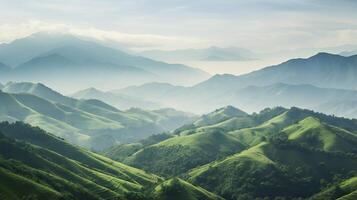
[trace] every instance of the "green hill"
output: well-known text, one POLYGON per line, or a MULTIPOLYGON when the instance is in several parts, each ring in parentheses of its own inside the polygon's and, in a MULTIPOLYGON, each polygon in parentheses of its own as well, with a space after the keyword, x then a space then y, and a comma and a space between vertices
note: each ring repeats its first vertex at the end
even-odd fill
POLYGON ((341 200, 353 200, 357 198, 357 177, 353 177, 332 186, 313 196, 311 199, 316 200, 332 200, 336 199, 341 200))
POLYGON ((352 133, 357 132, 357 120, 351 119, 341 118, 311 111, 312 110, 307 110, 293 107, 283 113, 272 118, 257 126, 233 131, 229 133, 233 135, 243 143, 252 146, 258 144, 266 138, 277 134, 285 128, 300 121, 301 120, 307 117, 314 117, 325 123, 327 123, 333 126, 337 126, 345 129, 352 132, 352 133))
POLYGON ((154 190, 154 198, 158 200, 222 200, 224 199, 200 187, 195 186, 181 179, 177 178, 173 178, 166 181, 157 186, 154 190))
POLYGON ((49 195, 69 198, 84 199, 104 199, 118 197, 125 197, 126 193, 139 192, 143 187, 155 184, 161 179, 157 176, 145 173, 145 172, 125 165, 77 147, 73 146, 54 136, 49 134, 38 128, 34 128, 22 123, 8 124, 10 123, 0 123, 0 130, 3 134, 0 140, 0 170, 5 172, 4 178, 9 179, 8 183, 13 183, 13 185, 0 186, 3 195, 11 195, 13 191, 20 190, 19 195, 28 194, 25 189, 15 188, 27 184, 39 191, 39 195, 48 193, 49 195))
POLYGON ((283 140, 272 141, 261 143, 247 150, 229 157, 221 161, 217 161, 193 170, 188 173, 188 180, 193 183, 216 193, 227 199, 249 199, 269 197, 270 198, 281 197, 289 199, 296 198, 306 198, 318 192, 320 187, 325 187, 327 183, 333 182, 333 177, 338 176, 344 177, 357 172, 357 162, 356 155, 350 155, 334 153, 330 153, 302 147, 283 140))
POLYGON ((282 130, 282 132, 288 135, 288 139, 296 143, 301 144, 320 149, 326 151, 337 151, 344 152, 357 153, 357 136, 350 132, 340 128, 328 125, 313 117, 308 117, 299 122, 288 127, 282 130))
POLYGON ((203 116, 198 120, 194 122, 195 127, 196 126, 211 125, 216 123, 221 122, 230 118, 234 117, 238 117, 247 116, 248 114, 232 106, 228 106, 215 110, 215 111, 203 116))
POLYGON ((160 134, 156 134, 149 137, 134 143, 130 143, 124 144, 115 145, 101 152, 104 155, 114 160, 122 162, 123 161, 127 158, 135 153, 140 150, 151 145, 155 144, 170 138, 174 136, 173 135, 164 133, 160 134))
POLYGON ((191 124, 187 124, 175 130, 173 134, 180 135, 185 135, 194 133, 200 131, 212 129, 216 129, 218 128, 228 132, 241 129, 246 128, 254 127, 272 118, 273 117, 283 113, 288 110, 281 107, 269 108, 265 109, 258 113, 254 113, 250 115, 238 109, 231 106, 227 106, 216 110, 212 112, 202 116, 195 121, 191 124))
POLYGON ((64 138, 73 143, 98 150, 111 146, 117 143, 130 142, 142 139, 154 134, 174 129, 186 123, 189 123, 195 119, 194 115, 169 109, 164 109, 152 111, 137 109, 133 109, 126 111, 121 111, 113 107, 98 100, 79 100, 67 97, 60 94, 41 84, 25 83, 8 83, 3 90, 11 93, 0 92, 0 98, 2 103, 0 106, 0 121, 23 121, 42 128, 59 136, 64 138))
POLYGON ((220 130, 210 130, 208 131, 200 132, 189 135, 174 137, 144 148, 131 155, 131 156, 124 160, 124 162, 133 166, 158 174, 168 176, 177 175, 185 172, 193 168, 227 156, 240 151, 246 147, 232 136, 225 134, 220 130))

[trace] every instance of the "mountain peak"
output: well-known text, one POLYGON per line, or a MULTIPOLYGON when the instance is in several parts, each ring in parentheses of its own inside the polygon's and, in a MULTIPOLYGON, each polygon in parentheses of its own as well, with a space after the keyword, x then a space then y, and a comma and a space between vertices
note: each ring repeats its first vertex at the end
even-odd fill
POLYGON ((337 58, 341 58, 345 57, 337 54, 335 54, 324 52, 320 52, 315 55, 309 58, 312 59, 322 59, 337 58))
POLYGON ((226 114, 227 116, 236 117, 240 116, 244 116, 248 115, 248 114, 241 110, 237 108, 230 105, 229 105, 227 106, 226 106, 222 108, 217 110, 216 113, 218 110, 218 112, 226 114))

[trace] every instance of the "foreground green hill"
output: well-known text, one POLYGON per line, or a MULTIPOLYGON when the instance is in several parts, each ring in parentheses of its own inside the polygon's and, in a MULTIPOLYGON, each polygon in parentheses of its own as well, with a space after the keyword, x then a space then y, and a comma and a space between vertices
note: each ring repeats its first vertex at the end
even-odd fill
POLYGON ((157 186, 154 190, 154 198, 158 200, 222 200, 224 199, 200 187, 195 186, 183 180, 178 178, 173 178, 175 179, 170 179, 164 182, 157 186))
POLYGON ((188 180, 193 183, 218 194, 228 199, 249 199, 269 197, 269 198, 282 197, 289 199, 296 198, 306 198, 316 193, 328 183, 333 182, 333 177, 345 177, 356 173, 357 169, 357 159, 356 155, 351 155, 335 153, 330 153, 313 149, 306 148, 280 139, 261 143, 247 150, 229 157, 221 161, 213 162, 209 164, 193 170, 188 173, 188 180))
POLYGON ((59 199, 59 197, 67 199, 92 199, 125 198, 129 193, 140 192, 145 186, 149 186, 157 183, 161 179, 154 175, 148 174, 143 171, 122 164, 80 148, 71 145, 56 137, 45 132, 40 129, 31 127, 21 123, 12 124, 6 123, 1 123, 0 126, 1 137, 0 142, 0 170, 3 172, 0 187, 0 195, 10 198, 17 199, 21 199, 30 194, 38 195, 37 197, 41 199, 45 199, 49 196, 54 197, 52 199, 59 199), (23 189, 22 186, 29 186, 23 189))
POLYGON ((67 97, 60 94, 41 84, 23 83, 8 83, 3 90, 11 93, 0 92, 0 99, 2 103, 0 106, 0 121, 23 121, 42 128, 59 136, 64 138, 73 143, 98 150, 105 148, 117 143, 126 142, 130 142, 144 138, 153 134, 174 129, 186 123, 189 123, 195 119, 194 115, 169 109, 164 109, 152 111, 137 109, 131 109, 127 111, 121 111, 98 100, 79 100, 67 97))

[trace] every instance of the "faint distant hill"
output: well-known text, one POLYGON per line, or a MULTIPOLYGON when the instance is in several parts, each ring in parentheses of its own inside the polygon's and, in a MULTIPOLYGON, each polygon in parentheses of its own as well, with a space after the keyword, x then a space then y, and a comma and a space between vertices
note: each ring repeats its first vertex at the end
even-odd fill
POLYGON ((162 85, 151 85, 145 84, 141 86, 131 87, 117 91, 118 93, 127 94, 131 94, 144 99, 152 100, 156 92, 161 95, 154 100, 164 103, 169 106, 182 110, 188 110, 199 113, 205 113, 220 107, 228 105, 233 105, 249 112, 258 111, 266 107, 277 106, 297 106, 312 109, 342 116, 357 117, 351 109, 355 104, 347 102, 355 101, 357 93, 357 56, 346 57, 338 55, 324 53, 320 53, 309 58, 303 59, 302 58, 289 60, 281 64, 264 68, 244 75, 236 76, 228 74, 220 75, 216 75, 206 81, 200 83, 191 87, 186 87, 176 88, 173 86, 167 88, 167 93, 160 93, 162 85), (331 109, 327 106, 332 103, 336 109, 331 109), (147 89, 152 92, 145 93, 143 89, 147 89))
POLYGON ((350 56, 357 55, 357 50, 353 50, 355 51, 344 51, 339 54, 342 56, 350 56))
POLYGON ((120 109, 128 109, 134 107, 148 109, 156 109, 164 107, 158 103, 147 100, 143 100, 139 98, 133 97, 128 95, 120 94, 116 94, 111 92, 107 92, 101 91, 95 88, 87 88, 89 89, 82 90, 75 93, 71 95, 73 97, 79 99, 97 99, 103 101, 120 109))
POLYGON ((35 81, 47 83, 51 82, 60 85, 70 86, 67 82, 74 81, 78 86, 87 87, 98 84, 108 86, 124 87, 133 84, 157 81, 163 81, 178 84, 192 84, 206 79, 210 76, 201 70, 178 64, 169 64, 139 56, 131 55, 122 51, 104 46, 95 42, 81 39, 71 35, 59 34, 38 33, 21 39, 16 40, 8 44, 0 44, 0 61, 14 69, 0 77, 8 81, 13 80, 24 81, 35 81))
POLYGON ((256 55, 252 52, 248 50, 243 48, 233 47, 227 47, 225 48, 213 46, 208 48, 198 49, 184 49, 168 51, 162 50, 154 50, 144 51, 139 54, 153 59, 169 61, 239 61, 256 59, 256 55))

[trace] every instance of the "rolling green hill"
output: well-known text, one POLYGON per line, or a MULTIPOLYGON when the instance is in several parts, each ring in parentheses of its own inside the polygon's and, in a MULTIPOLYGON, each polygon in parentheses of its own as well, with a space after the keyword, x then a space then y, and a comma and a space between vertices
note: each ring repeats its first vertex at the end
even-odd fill
POLYGON ((155 187, 154 192, 154 198, 158 200, 222 200, 224 199, 200 187, 195 186, 181 179, 177 178, 173 178, 166 181, 155 187))
POLYGON ((322 122, 327 123, 333 126, 337 126, 352 132, 353 133, 357 133, 357 120, 353 119, 354 120, 343 118, 341 118, 311 111, 312 110, 307 110, 294 107, 291 108, 283 113, 272 118, 259 125, 254 127, 231 131, 230 134, 234 135, 240 141, 245 144, 252 146, 257 144, 264 140, 264 138, 272 136, 278 133, 287 127, 298 122, 303 119, 307 117, 314 117, 318 119, 322 122))
POLYGON ((334 153, 329 153, 302 147, 285 141, 278 141, 263 142, 247 150, 229 157, 221 161, 217 161, 193 170, 189 172, 187 177, 189 181, 204 188, 214 192, 228 199, 244 199, 284 197, 288 199, 301 197, 302 198, 307 198, 318 192, 320 188, 326 186, 324 183, 333 182, 334 176, 340 176, 344 177, 357 172, 357 159, 356 155, 350 155, 334 153))
POLYGON ((233 137, 225 134, 219 130, 210 130, 208 131, 195 133, 190 135, 180 136, 174 137, 144 148, 131 155, 131 156, 124 160, 125 163, 158 174, 168 176, 177 175, 185 172, 192 168, 199 166, 224 157, 242 150, 246 147, 233 137))
POLYGON ((131 109, 127 111, 121 111, 113 107, 98 100, 79 100, 67 97, 60 94, 41 84, 25 83, 8 83, 3 90, 10 93, 0 92, 0 98, 3 103, 0 106, 0 119, 3 121, 15 121, 20 120, 42 128, 59 136, 64 138, 73 143, 98 150, 109 147, 115 143, 129 142, 142 139, 153 134, 171 130, 184 124, 189 123, 195 119, 194 115, 170 109, 164 109, 152 111, 137 109, 131 109))
POLYGON ((295 143, 310 146, 326 151, 333 151, 348 152, 352 153, 357 154, 357 136, 350 132, 340 128, 333 126, 328 125, 315 118, 311 117, 307 117, 301 121, 286 128, 282 130, 283 133, 288 135, 288 139, 295 143))
MULTIPOLYGON (((56 199, 57 197, 95 199, 105 199, 117 197, 124 198, 127 193, 138 192, 145 186, 154 185, 162 179, 154 175, 148 174, 141 170, 136 169, 114 161, 80 148, 73 146, 54 136, 38 128, 34 128, 28 125, 19 122, 14 124, 4 123, 0 123, 0 130, 2 133, 0 141, 0 169, 5 173, 2 176, 8 180, 6 186, 0 185, 1 195, 8 195, 15 194, 11 191, 19 190, 21 185, 30 185, 29 189, 33 188, 40 195, 51 195, 56 199)), ((20 191, 25 193, 14 193, 17 195, 31 194, 30 190, 21 189, 20 191)), ((16 197, 20 199, 21 195, 16 197)))
POLYGON ((204 115, 191 124, 184 125, 173 132, 177 135, 182 135, 191 134, 195 132, 219 128, 226 132, 234 131, 240 129, 254 127, 266 121, 287 111, 287 109, 281 107, 269 108, 265 109, 258 113, 253 113, 251 116, 238 109, 231 106, 227 106, 205 115, 204 115), (230 113, 236 113, 230 115, 229 110, 234 111, 230 113))

